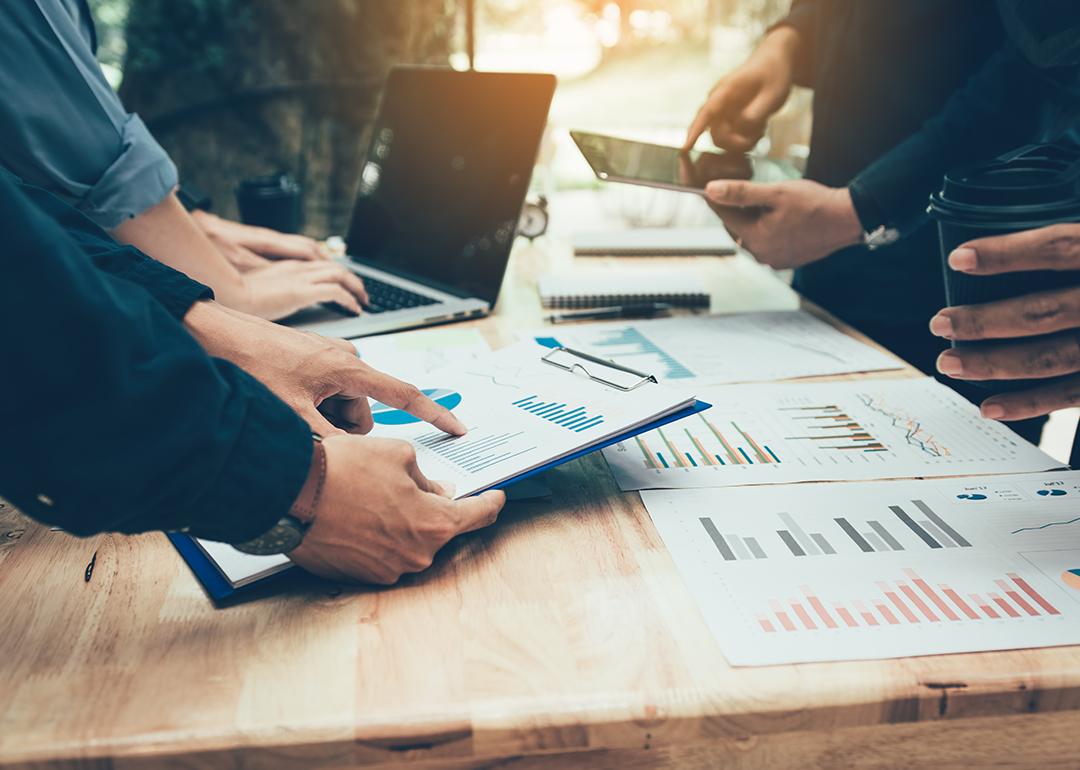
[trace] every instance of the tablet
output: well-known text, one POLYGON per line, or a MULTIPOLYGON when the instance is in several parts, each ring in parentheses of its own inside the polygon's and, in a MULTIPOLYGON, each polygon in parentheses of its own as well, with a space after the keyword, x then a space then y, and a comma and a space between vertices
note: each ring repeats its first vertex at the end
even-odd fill
POLYGON ((758 177, 757 166, 763 161, 744 154, 690 150, 635 141, 582 131, 570 131, 572 138, 599 179, 694 193, 702 195, 707 182, 719 179, 751 180, 758 177))

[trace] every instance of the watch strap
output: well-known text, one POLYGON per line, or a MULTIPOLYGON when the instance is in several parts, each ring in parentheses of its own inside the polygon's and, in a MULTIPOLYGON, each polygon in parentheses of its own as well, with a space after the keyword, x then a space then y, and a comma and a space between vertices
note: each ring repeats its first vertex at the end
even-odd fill
POLYGON ((321 497, 325 483, 327 463, 326 458, 326 452, 320 436, 313 435, 313 451, 310 469, 306 480, 289 511, 289 515, 309 524, 314 520, 316 508, 321 497))

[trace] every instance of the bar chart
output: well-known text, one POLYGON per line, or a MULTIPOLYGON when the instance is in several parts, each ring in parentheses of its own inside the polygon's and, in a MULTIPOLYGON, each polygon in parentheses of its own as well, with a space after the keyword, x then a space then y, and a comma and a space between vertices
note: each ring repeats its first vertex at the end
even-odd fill
POLYGON ((868 516, 840 515, 836 507, 827 503, 817 505, 807 500, 793 500, 789 494, 773 495, 771 490, 753 490, 749 498, 740 490, 717 495, 669 492, 666 505, 655 501, 666 493, 644 493, 657 509, 702 512, 718 507, 735 515, 697 517, 701 526, 724 559, 784 557, 796 558, 890 553, 972 547, 971 543, 958 529, 923 500, 915 499, 903 505, 917 513, 914 519, 903 506, 876 499, 852 507, 864 512, 877 509, 882 515, 872 518, 868 516), (754 506, 756 512, 750 526, 733 506, 754 506), (896 518, 886 518, 891 512, 896 518))
POLYGON ((721 556, 726 561, 735 561, 741 559, 764 559, 768 556, 755 537, 743 537, 733 533, 721 534, 717 528, 715 523, 710 517, 701 517, 699 521, 721 556))
POLYGON ((1080 644, 1080 529, 1065 528, 1054 543, 1040 539, 1042 551, 1017 549, 1009 532, 1019 520, 1046 515, 1047 507, 1069 507, 1037 492, 1047 484, 1080 483, 1080 473, 1014 475, 1000 479, 916 479, 835 484, 643 491, 641 497, 664 543, 729 661, 734 665, 763 665, 817 661, 869 659, 985 650, 1080 644), (986 499, 972 503, 969 494, 983 494, 986 499))
MULTIPOLYGON (((982 418, 972 404, 933 380, 875 381, 871 391, 866 383, 845 382, 736 385, 703 389, 698 397, 714 405, 709 411, 604 450, 605 457, 624 491, 657 488, 694 488, 818 481, 1028 472, 1058 467, 1058 463, 999 424, 982 418)), ((915 521, 934 521, 917 510, 911 512, 915 521)), ((937 539, 932 526, 926 530, 937 539)))
POLYGON ((531 395, 512 402, 512 406, 548 421, 566 429, 580 433, 602 424, 604 420, 603 416, 592 416, 584 406, 571 406, 566 403, 561 403, 541 400, 537 395, 531 395))
POLYGON ((885 452, 889 449, 841 407, 834 405, 810 406, 781 407, 779 411, 790 413, 789 418, 805 428, 806 435, 798 435, 787 437, 787 441, 805 441, 818 442, 815 448, 827 451, 849 451, 869 453, 885 452))
POLYGON ((1061 615, 1061 611, 1017 572, 1009 572, 986 583, 981 592, 970 592, 963 596, 948 583, 931 584, 912 568, 903 568, 903 577, 873 582, 877 592, 866 598, 823 599, 808 585, 798 585, 798 593, 768 600, 768 610, 755 614, 758 625, 767 633, 863 627, 868 628, 892 625, 970 621, 991 621, 1061 615))
POLYGON ((914 508, 927 518, 915 521, 904 508, 898 505, 890 505, 889 508, 902 523, 925 544, 932 549, 964 547, 971 547, 971 543, 966 539, 922 500, 917 499, 910 501, 914 508))
POLYGON ((782 461, 769 445, 757 440, 733 421, 724 426, 723 430, 705 416, 700 414, 693 418, 666 429, 659 429, 648 435, 636 437, 635 441, 645 467, 650 469, 689 468, 731 465, 778 464, 782 461), (651 445, 656 442, 656 449, 651 445))
POLYGON ((524 431, 471 431, 465 436, 454 436, 435 430, 424 434, 414 439, 415 445, 429 451, 467 473, 480 473, 505 462, 510 462, 516 457, 527 454, 537 448, 535 444, 529 441, 524 431))

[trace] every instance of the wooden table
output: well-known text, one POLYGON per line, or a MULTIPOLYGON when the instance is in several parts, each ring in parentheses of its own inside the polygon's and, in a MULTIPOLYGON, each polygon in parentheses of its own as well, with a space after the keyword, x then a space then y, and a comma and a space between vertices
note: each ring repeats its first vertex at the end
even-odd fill
MULTIPOLYGON (((162 535, 76 539, 30 522, 7 507, 0 511, 0 766, 32 768, 287 768, 422 767, 745 768, 1080 767, 1080 654, 1076 648, 850 663, 739 669, 728 667, 636 494, 620 494, 601 459, 594 456, 548 473, 553 499, 511 504, 493 528, 461 538, 444 550, 431 570, 386 590, 343 588, 299 575, 271 594, 229 609, 215 609, 162 535), (85 566, 97 554, 91 581, 84 582, 85 566)), ((480 324, 496 340, 540 318, 532 281, 547 266, 569 260, 559 249, 521 245, 497 316, 480 324)), ((742 259, 697 262, 725 308, 792 306, 796 301, 787 288, 742 259)))

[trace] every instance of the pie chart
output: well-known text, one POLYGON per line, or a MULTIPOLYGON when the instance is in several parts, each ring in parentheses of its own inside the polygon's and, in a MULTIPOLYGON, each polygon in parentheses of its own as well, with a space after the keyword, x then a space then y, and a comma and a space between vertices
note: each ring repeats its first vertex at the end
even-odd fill
MULTIPOLYGON (((381 425, 406 425, 420 422, 420 419, 406 412, 378 402, 372 402, 371 407, 374 423, 381 425)), ((422 393, 450 411, 456 408, 462 401, 461 395, 456 391, 435 388, 422 390, 422 393)))
POLYGON ((966 500, 979 501, 987 499, 987 495, 979 493, 968 493, 966 494, 961 494, 957 495, 957 499, 966 500))
POLYGON ((1037 491, 1037 494, 1044 497, 1049 496, 1055 497, 1067 495, 1067 491, 1059 488, 1054 488, 1050 489, 1041 489, 1037 491))
POLYGON ((1080 569, 1069 569, 1062 573, 1061 577, 1064 583, 1069 587, 1075 590, 1080 590, 1080 569))

